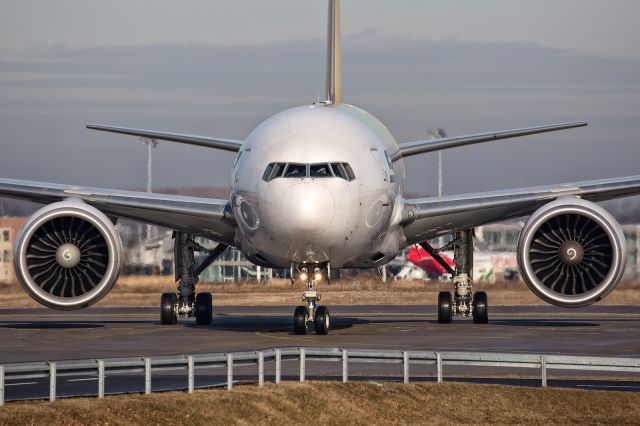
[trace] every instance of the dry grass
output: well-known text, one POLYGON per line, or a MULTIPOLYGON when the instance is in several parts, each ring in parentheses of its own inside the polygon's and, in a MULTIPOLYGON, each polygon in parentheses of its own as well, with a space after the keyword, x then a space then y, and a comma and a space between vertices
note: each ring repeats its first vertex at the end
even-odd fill
MULTIPOLYGON (((329 305, 430 305, 436 303, 438 290, 451 290, 451 283, 415 281, 396 281, 390 280, 384 283, 378 278, 363 278, 359 279, 343 279, 330 284, 322 283, 318 286, 323 298, 321 303, 329 305)), ((259 284, 253 281, 230 283, 202 283, 198 285, 198 291, 209 291, 213 293, 214 303, 219 306, 270 306, 293 305, 299 302, 301 294, 304 290, 303 285, 297 284, 292 287, 288 280, 273 280, 259 284)), ((129 276, 120 279, 110 294, 97 304, 97 306, 157 306, 160 293, 167 291, 175 291, 176 287, 172 277, 129 276)), ((488 292, 490 302, 493 306, 502 305, 538 305, 544 303, 531 292, 523 282, 502 282, 493 284, 481 283, 474 285, 475 290, 484 290, 488 292)), ((620 284, 601 304, 625 305, 640 305, 640 281, 628 281, 620 284)), ((0 307, 36 307, 41 306, 25 294, 17 284, 1 284, 0 289, 0 307)))
POLYGON ((240 386, 229 392, 221 389, 197 392, 193 395, 177 392, 149 395, 135 395, 111 397, 101 400, 87 398, 62 400, 52 404, 45 402, 10 403, 0 410, 0 423, 11 425, 102 425, 159 424, 191 425, 318 424, 338 425, 405 424, 569 424, 592 425, 600 424, 633 425, 640 424, 640 395, 636 393, 558 389, 549 389, 473 384, 395 384, 306 382, 275 385, 269 384, 261 390, 253 386, 240 386))

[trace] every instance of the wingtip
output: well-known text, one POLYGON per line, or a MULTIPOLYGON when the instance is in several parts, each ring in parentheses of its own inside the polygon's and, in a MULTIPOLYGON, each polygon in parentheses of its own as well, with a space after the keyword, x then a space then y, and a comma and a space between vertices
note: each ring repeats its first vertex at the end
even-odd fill
POLYGON ((589 126, 587 121, 577 121, 575 122, 569 122, 559 125, 565 128, 573 128, 589 126))

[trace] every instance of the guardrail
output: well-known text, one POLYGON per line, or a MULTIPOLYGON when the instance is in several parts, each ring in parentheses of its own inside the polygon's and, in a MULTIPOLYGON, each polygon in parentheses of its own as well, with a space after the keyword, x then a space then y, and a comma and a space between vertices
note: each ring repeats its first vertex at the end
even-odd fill
POLYGON ((432 365, 436 367, 437 382, 443 382, 445 366, 469 366, 540 369, 541 386, 547 386, 548 370, 577 370, 607 372, 629 372, 640 373, 640 358, 629 358, 502 353, 409 351, 393 350, 372 350, 308 347, 289 347, 247 352, 199 354, 172 356, 114 358, 43 362, 12 363, 0 365, 0 406, 5 402, 5 380, 49 379, 49 400, 53 402, 56 398, 57 378, 72 376, 97 377, 97 398, 104 398, 105 380, 106 374, 144 373, 145 394, 152 393, 152 372, 186 371, 188 380, 187 393, 193 393, 196 369, 227 368, 226 388, 232 390, 234 379, 234 368, 240 366, 257 365, 257 384, 262 388, 265 378, 264 368, 265 362, 273 362, 275 366, 274 382, 279 384, 282 379, 282 363, 288 361, 299 361, 299 381, 305 381, 307 361, 342 362, 342 381, 347 382, 349 378, 349 365, 356 363, 402 364, 403 382, 410 383, 410 365, 432 365))

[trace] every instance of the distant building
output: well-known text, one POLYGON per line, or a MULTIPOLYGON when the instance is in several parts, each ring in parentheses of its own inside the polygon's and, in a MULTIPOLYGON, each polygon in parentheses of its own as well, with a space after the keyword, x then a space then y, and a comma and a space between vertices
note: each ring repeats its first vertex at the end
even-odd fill
MULTIPOLYGON (((174 242, 171 231, 168 231, 153 239, 145 239, 127 249, 125 255, 125 266, 122 274, 129 275, 155 275, 159 274, 166 275, 171 275, 175 272, 173 268, 174 242)), ((277 277, 285 277, 288 271, 260 267, 249 262, 239 250, 232 247, 227 250, 214 262, 201 273, 199 282, 222 282, 252 280, 264 281, 277 277)), ((209 239, 197 237, 195 242, 212 250, 217 244, 209 239)), ((206 253, 196 252, 196 263, 203 261, 206 257, 206 253)))
POLYGON ((13 266, 13 248, 16 236, 20 228, 27 218, 24 217, 0 217, 0 283, 16 283, 16 278, 13 266))
MULTIPOLYGON (((257 266, 248 261, 240 251, 234 248, 229 248, 225 253, 207 268, 203 272, 200 276, 200 281, 205 282, 222 282, 250 280, 256 280, 260 281, 269 280, 275 277, 285 278, 287 271, 276 269, 266 268, 257 266)), ((205 254, 199 257, 204 258, 205 254)))

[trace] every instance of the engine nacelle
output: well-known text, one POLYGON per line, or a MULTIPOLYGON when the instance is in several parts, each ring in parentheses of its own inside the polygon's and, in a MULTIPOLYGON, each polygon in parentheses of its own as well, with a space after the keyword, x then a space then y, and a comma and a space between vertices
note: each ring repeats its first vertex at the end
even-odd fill
POLYGON ((21 228, 17 236, 14 251, 14 264, 17 277, 23 289, 34 299, 40 303, 51 308, 65 310, 79 309, 92 305, 104 297, 113 287, 120 273, 122 254, 121 240, 112 222, 99 210, 77 199, 70 199, 45 206, 32 215, 21 228))
POLYGON ((573 197, 564 197, 547 204, 536 211, 530 218, 520 234, 517 252, 518 262, 522 276, 531 290, 542 299, 552 304, 565 307, 579 307, 588 305, 599 301, 615 288, 623 276, 626 262, 626 250, 624 234, 619 224, 608 212, 594 203, 573 197))

